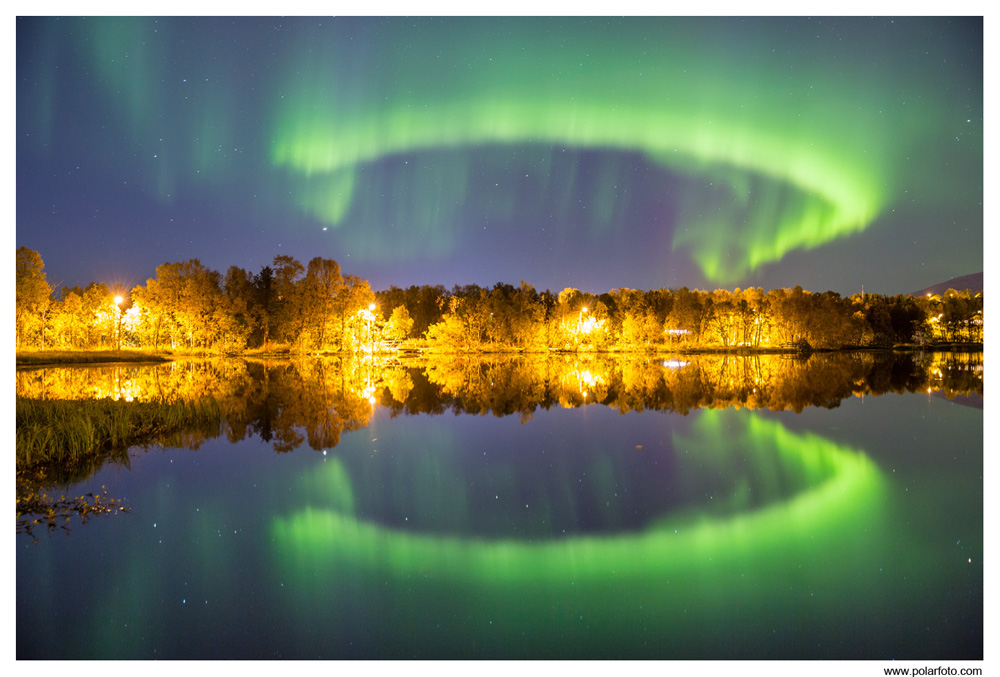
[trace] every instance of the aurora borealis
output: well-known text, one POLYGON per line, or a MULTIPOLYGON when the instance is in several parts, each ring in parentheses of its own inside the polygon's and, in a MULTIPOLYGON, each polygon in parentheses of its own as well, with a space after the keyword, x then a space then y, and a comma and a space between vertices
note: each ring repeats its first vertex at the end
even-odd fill
POLYGON ((753 286, 903 293, 983 268, 983 22, 981 18, 188 18, 19 18, 17 24, 17 244, 41 252, 51 282, 71 285, 99 281, 143 282, 160 263, 194 258, 219 271, 235 264, 255 273, 277 254, 332 258, 374 287, 530 281, 539 289, 572 286, 598 293, 613 288, 753 286))

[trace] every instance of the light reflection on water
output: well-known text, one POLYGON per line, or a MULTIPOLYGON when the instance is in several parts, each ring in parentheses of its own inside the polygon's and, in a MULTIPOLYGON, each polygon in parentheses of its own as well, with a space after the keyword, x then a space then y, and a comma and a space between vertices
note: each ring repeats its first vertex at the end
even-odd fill
MULTIPOLYGON (((172 449, 135 453, 129 471, 110 466, 77 487, 104 484, 131 503, 132 511, 18 548, 18 657, 72 657, 773 658, 953 658, 982 656, 982 411, 915 394, 860 398, 878 392, 924 393, 928 383, 975 398, 977 381, 943 380, 949 371, 980 375, 982 371, 948 368, 948 361, 878 365, 875 360, 848 360, 848 369, 793 363, 803 382, 759 380, 770 364, 714 364, 686 357, 692 364, 676 370, 645 362, 553 360, 526 364, 439 363, 415 367, 309 363, 297 365, 196 364, 128 375, 179 397, 183 382, 226 403, 225 438, 202 440, 195 451, 172 449), (64 622, 83 628, 54 645, 48 640, 64 622), (56 574, 72 562, 75 583, 56 574)), ((55 384, 57 376, 20 378, 18 382, 55 384)))

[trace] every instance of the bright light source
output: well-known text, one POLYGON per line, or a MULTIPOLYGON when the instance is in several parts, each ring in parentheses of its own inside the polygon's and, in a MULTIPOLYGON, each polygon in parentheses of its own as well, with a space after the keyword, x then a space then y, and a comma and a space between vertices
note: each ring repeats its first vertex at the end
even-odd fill
POLYGON ((118 305, 122 304, 124 300, 122 296, 119 295, 114 297, 114 302, 117 306, 118 305))

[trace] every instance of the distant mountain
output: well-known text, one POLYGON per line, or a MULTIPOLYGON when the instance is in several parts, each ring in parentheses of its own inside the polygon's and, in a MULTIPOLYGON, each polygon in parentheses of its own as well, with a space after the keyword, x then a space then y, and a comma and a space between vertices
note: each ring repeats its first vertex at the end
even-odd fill
POLYGON ((968 289, 974 292, 983 292, 983 273, 980 272, 954 278, 944 282, 919 290, 910 293, 911 296, 924 296, 928 294, 941 295, 949 289, 953 289, 957 291, 968 289))

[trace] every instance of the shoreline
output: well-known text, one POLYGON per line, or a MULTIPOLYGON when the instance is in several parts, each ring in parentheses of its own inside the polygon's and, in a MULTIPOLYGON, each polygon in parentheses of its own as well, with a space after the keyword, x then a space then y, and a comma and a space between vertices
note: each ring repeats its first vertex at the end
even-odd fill
MULTIPOLYGON (((738 356, 775 355, 807 356, 812 353, 861 352, 983 352, 984 343, 943 343, 922 345, 902 344, 891 346, 846 346, 839 348, 818 348, 806 350, 772 347, 739 347, 661 348, 649 350, 604 350, 570 351, 552 350, 533 352, 518 350, 483 350, 446 352, 442 351, 404 350, 375 354, 379 356, 396 356, 415 357, 427 354, 440 355, 452 355, 460 357, 498 355, 564 356, 569 355, 619 355, 624 356, 647 355, 715 355, 738 356)), ((176 353, 172 351, 135 351, 131 350, 103 351, 86 350, 74 351, 17 351, 16 356, 16 367, 41 367, 65 365, 98 365, 120 363, 165 363, 180 359, 243 358, 342 357, 354 354, 343 352, 315 352, 276 349, 267 351, 250 350, 239 353, 221 353, 210 351, 197 351, 176 353)))

